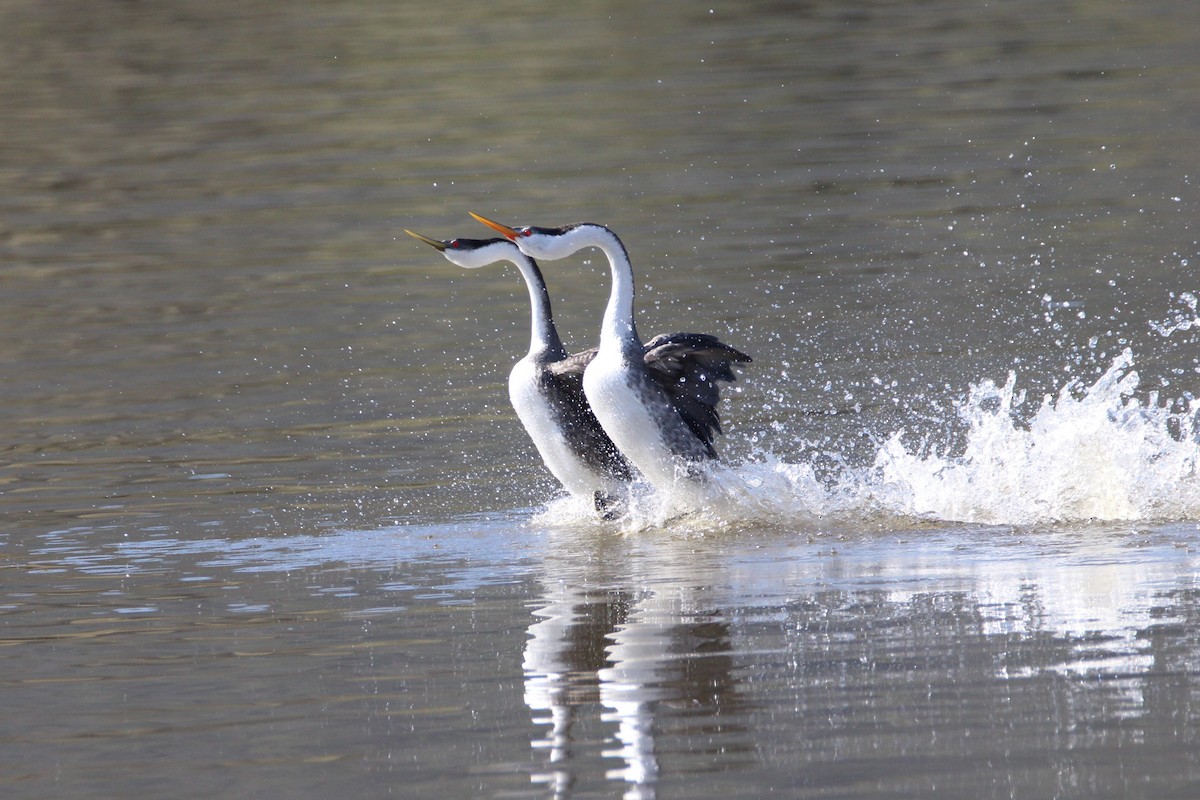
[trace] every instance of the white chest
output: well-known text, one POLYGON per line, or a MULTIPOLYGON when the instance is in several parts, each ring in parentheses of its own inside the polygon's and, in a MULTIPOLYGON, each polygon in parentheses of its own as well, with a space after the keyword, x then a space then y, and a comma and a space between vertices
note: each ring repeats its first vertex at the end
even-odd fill
POLYGON ((584 391, 599 422, 625 457, 656 486, 673 485, 685 464, 667 445, 663 433, 664 420, 670 412, 655 395, 644 391, 630 376, 629 369, 620 356, 607 355, 602 351, 584 372, 584 391))
POLYGON ((555 408, 550 399, 540 391, 540 366, 528 359, 523 359, 514 366, 509 377, 510 402, 550 472, 574 495, 590 497, 598 490, 613 491, 614 480, 589 466, 576 452, 563 430, 560 410, 555 408))

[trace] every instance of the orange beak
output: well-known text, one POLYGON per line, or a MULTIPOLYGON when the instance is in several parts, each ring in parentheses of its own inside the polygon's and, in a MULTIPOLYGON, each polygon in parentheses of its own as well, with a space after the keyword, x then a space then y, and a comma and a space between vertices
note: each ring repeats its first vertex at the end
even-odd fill
POLYGON ((476 220, 500 233, 510 240, 515 240, 517 233, 514 229, 497 222, 488 219, 472 212, 468 212, 476 220))

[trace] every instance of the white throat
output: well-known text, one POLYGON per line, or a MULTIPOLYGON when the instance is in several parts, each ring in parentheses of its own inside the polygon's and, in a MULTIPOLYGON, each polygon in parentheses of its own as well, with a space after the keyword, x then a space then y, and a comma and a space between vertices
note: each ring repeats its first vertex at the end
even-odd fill
POLYGON ((638 336, 634 319, 634 274, 628 254, 622 242, 610 229, 599 225, 583 224, 563 236, 573 247, 573 252, 591 246, 600 249, 608 259, 611 275, 611 289, 601 328, 601 350, 617 348, 623 351, 636 351, 639 358, 642 344, 638 336))
POLYGON ((516 256, 511 259, 521 272, 529 294, 531 310, 531 330, 530 355, 543 354, 552 358, 566 357, 567 353, 554 325, 548 291, 540 271, 532 261, 522 256, 516 256))

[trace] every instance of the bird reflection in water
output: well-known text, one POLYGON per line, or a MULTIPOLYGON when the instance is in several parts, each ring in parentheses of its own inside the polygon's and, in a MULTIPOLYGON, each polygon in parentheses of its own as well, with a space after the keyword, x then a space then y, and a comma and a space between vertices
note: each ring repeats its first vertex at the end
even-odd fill
POLYGON ((626 784, 625 798, 654 798, 662 756, 656 743, 656 713, 665 704, 694 709, 710 735, 718 727, 726 740, 733 731, 721 722, 740 706, 733 671, 731 627, 719 612, 706 611, 698 588, 677 586, 649 589, 587 589, 572 581, 549 580, 529 631, 524 658, 525 698, 535 724, 551 726, 546 735, 531 742, 535 752, 546 751, 547 770, 534 774, 534 780, 550 785, 556 798, 568 795, 586 775, 595 774, 595 757, 620 760, 620 766, 603 769, 605 779, 626 784), (594 726, 596 704, 607 732, 600 746, 585 733, 594 726))

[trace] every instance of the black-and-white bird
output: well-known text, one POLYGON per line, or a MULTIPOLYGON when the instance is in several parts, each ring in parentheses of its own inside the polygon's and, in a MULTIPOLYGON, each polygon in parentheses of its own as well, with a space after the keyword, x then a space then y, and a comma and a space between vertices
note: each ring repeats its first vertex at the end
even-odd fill
POLYGON ((509 400, 549 470, 572 495, 592 498, 598 511, 613 513, 631 477, 630 467, 596 419, 583 393, 582 380, 584 369, 596 351, 569 355, 561 340, 553 320, 549 294, 537 264, 506 238, 437 240, 406 230, 405 232, 440 251, 452 263, 471 270, 507 260, 519 269, 529 292, 531 308, 531 340, 528 354, 514 365, 509 376, 509 400))
POLYGON ((643 345, 634 322, 634 272, 626 249, 616 234, 602 225, 583 223, 554 228, 510 227, 472 213, 476 219, 501 233, 530 258, 561 259, 590 246, 600 249, 608 259, 613 281, 601 328, 600 345, 583 376, 583 391, 598 421, 623 455, 656 486, 669 487, 682 477, 692 477, 703 473, 700 463, 716 457, 712 437, 721 430, 718 413, 719 383, 736 381, 732 363, 752 361, 750 357, 706 334, 675 334, 668 342, 659 337, 643 345), (655 361, 670 363, 670 370, 651 364, 650 354, 660 351, 655 361), (669 370, 672 380, 662 381, 658 374, 669 370))

